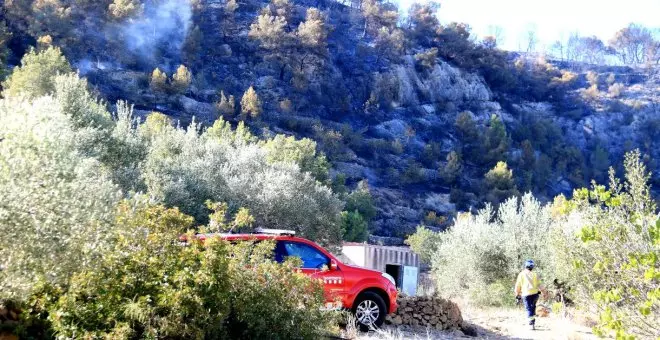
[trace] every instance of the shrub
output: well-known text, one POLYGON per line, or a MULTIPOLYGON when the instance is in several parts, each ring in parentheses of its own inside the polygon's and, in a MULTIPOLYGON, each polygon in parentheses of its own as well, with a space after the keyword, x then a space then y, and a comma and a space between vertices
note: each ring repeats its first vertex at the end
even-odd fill
POLYGON ((424 220, 425 225, 430 226, 438 226, 442 224, 446 221, 446 217, 444 216, 438 216, 436 212, 434 211, 430 211, 425 215, 424 220))
POLYGON ((3 84, 3 96, 15 96, 21 93, 30 97, 34 98, 54 92, 54 77, 59 74, 64 74, 72 72, 71 67, 59 48, 55 47, 50 47, 45 50, 39 52, 32 50, 24 55, 21 61, 21 66, 15 68, 13 72, 3 84))
MULTIPOLYGON (((467 297, 478 304, 499 305, 510 304, 513 283, 525 259, 534 258, 545 279, 554 277, 555 266, 552 255, 553 251, 548 246, 552 218, 547 208, 542 207, 540 203, 529 194, 520 199, 511 198, 501 204, 497 214, 493 214, 492 208, 488 206, 476 215, 461 214, 447 231, 440 234, 435 244, 438 250, 430 254, 433 272, 439 291, 450 296, 458 296, 467 297), (493 290, 506 292, 501 294, 493 294, 493 290)), ((422 229, 414 237, 423 240, 432 237, 422 229)), ((432 247, 426 244, 424 248, 432 247)))
POLYGON ((599 74, 596 72, 592 71, 588 71, 586 75, 586 78, 588 82, 593 88, 594 85, 597 89, 598 88, 599 82, 599 74))
POLYGON ((594 184, 591 190, 581 189, 575 191, 572 200, 556 200, 555 209, 561 217, 561 246, 557 253, 563 255, 562 264, 571 269, 569 274, 580 300, 600 313, 600 321, 595 329, 598 335, 604 336, 610 331, 615 331, 617 338, 627 338, 632 335, 644 338, 657 338, 660 334, 660 329, 657 322, 660 303, 660 275, 658 271, 660 247, 660 222, 655 201, 650 196, 649 177, 639 151, 635 150, 626 154, 624 162, 625 174, 623 183, 615 177, 614 171, 610 170, 609 191, 602 185, 594 184))
POLYGON ((285 99, 279 102, 279 108, 281 112, 286 113, 291 113, 293 109, 293 105, 291 100, 287 98, 285 98, 285 99))
POLYGON ((401 175, 401 183, 405 185, 412 184, 416 184, 421 182, 425 180, 425 176, 422 168, 420 164, 414 161, 409 161, 407 166, 404 171, 401 175))
POLYGON ((622 93, 625 89, 625 86, 621 83, 616 83, 611 85, 610 85, 608 89, 608 92, 612 98, 616 98, 620 97, 622 93))
POLYGON ((429 70, 433 69, 437 62, 438 49, 434 47, 418 53, 414 56, 416 61, 419 66, 424 69, 429 70))
POLYGON ((49 309, 54 328, 59 335, 70 337, 89 337, 144 338, 161 336, 198 338, 222 332, 222 322, 229 314, 228 292, 230 283, 226 275, 228 270, 227 246, 219 242, 207 242, 205 251, 200 251, 202 247, 199 242, 191 242, 189 246, 183 247, 172 241, 192 225, 193 219, 182 214, 176 209, 166 209, 160 206, 146 207, 134 207, 127 203, 120 205, 117 221, 123 235, 109 252, 105 253, 97 270, 80 272, 72 277, 70 286, 64 295, 49 309))
POLYGON ((610 73, 606 79, 606 82, 608 85, 609 86, 613 85, 616 81, 616 77, 614 73, 610 73))
POLYGON ((105 254, 98 270, 81 272, 73 276, 69 289, 48 310, 58 335, 70 337, 143 338, 240 338, 313 339, 330 327, 331 318, 320 310, 324 300, 322 286, 296 270, 297 261, 288 261, 283 266, 271 260, 274 244, 270 242, 253 243, 245 242, 232 245, 219 239, 209 238, 203 244, 188 233, 187 245, 183 246, 171 241, 192 225, 192 219, 173 209, 139 203, 121 203, 117 221, 123 235, 109 252, 105 254))
POLYGON ((599 98, 600 93, 598 88, 597 85, 593 85, 589 87, 589 88, 581 90, 581 94, 584 100, 593 101, 599 98))

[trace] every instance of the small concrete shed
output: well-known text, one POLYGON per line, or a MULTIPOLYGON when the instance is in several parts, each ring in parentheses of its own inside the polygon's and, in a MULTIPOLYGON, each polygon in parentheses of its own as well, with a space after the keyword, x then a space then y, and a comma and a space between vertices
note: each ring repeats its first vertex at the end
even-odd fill
POLYGON ((397 288, 406 294, 412 296, 416 295, 419 276, 420 261, 418 255, 413 252, 409 247, 403 246, 392 246, 374 245, 365 243, 345 242, 342 248, 342 255, 351 264, 366 268, 380 271, 391 275, 395 280, 397 288))

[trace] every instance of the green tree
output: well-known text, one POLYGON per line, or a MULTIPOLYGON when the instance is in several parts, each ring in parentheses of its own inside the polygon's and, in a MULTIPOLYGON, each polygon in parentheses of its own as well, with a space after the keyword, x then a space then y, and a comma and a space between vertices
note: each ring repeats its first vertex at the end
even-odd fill
POLYGON ((437 250, 430 254, 437 289, 445 294, 463 297, 478 305, 513 306, 511 294, 514 279, 520 271, 522 262, 528 258, 534 258, 537 264, 537 270, 541 272, 541 278, 546 280, 545 284, 554 279, 557 265, 554 263, 555 251, 550 245, 553 220, 549 210, 529 193, 521 198, 513 197, 500 204, 496 212, 489 204, 475 215, 468 213, 459 214, 451 227, 439 234, 430 234, 430 230, 419 233, 421 242, 428 239, 433 245, 420 242, 421 254, 434 246, 437 250))
POLYGON ((175 92, 180 94, 185 93, 188 89, 192 81, 192 74, 185 65, 180 65, 172 76, 172 88, 175 92))
POLYGON ((512 196, 518 195, 518 193, 513 176, 513 172, 508 167, 506 162, 499 161, 495 167, 486 173, 485 178, 485 182, 487 190, 486 197, 487 201, 496 204, 503 202, 506 199, 512 196))
POLYGON ((437 249, 441 241, 441 234, 430 230, 423 226, 418 226, 415 233, 411 235, 406 239, 405 243, 409 245, 413 251, 419 255, 421 261, 430 264, 431 260, 437 249))
POLYGON ((533 182, 536 187, 540 189, 545 188, 546 185, 552 174, 552 169, 553 163, 551 158, 544 154, 541 154, 538 159, 535 166, 533 176, 533 182))
MULTIPOLYGON (((37 286, 38 282, 60 287, 65 286, 72 272, 92 266, 111 241, 114 216, 114 206, 120 198, 120 193, 115 184, 111 182, 109 171, 95 158, 90 150, 81 148, 89 139, 96 140, 96 127, 90 126, 78 130, 71 121, 72 116, 62 110, 63 106, 58 97, 46 97, 31 103, 23 97, 0 99, 0 138, 2 142, 0 149, 0 192, 5 199, 0 208, 0 222, 4 229, 0 236, 0 249, 9 250, 1 253, 0 258, 4 268, 0 272, 0 298, 12 298, 25 299, 37 286)), ((82 105, 88 110, 93 106, 86 102, 82 105)), ((82 98, 75 98, 80 103, 82 98)))
POLYGON ((346 201, 345 211, 358 211, 368 224, 376 216, 377 212, 368 184, 367 180, 363 180, 358 183, 356 190, 352 191, 348 196, 346 201))
POLYGON ((167 75, 158 68, 157 68, 153 70, 150 81, 150 87, 153 91, 160 92, 162 93, 167 91, 168 89, 167 79, 167 75))
POLYGON ((523 170, 529 171, 533 170, 535 166, 536 162, 536 158, 535 151, 532 144, 529 140, 524 140, 521 145, 522 150, 521 161, 521 166, 523 170))
POLYGON ((606 177, 607 172, 610 164, 609 153, 602 146, 598 145, 593 151, 590 156, 591 169, 593 177, 596 181, 603 181, 606 177))
POLYGON ((230 95, 228 98, 223 91, 220 92, 220 97, 219 101, 214 104, 216 108, 221 115, 231 116, 236 113, 235 104, 235 100, 233 95, 230 95))
POLYGON ((467 159, 471 159, 479 161, 484 158, 482 138, 480 136, 480 132, 470 112, 464 111, 458 115, 455 122, 455 126, 462 144, 462 153, 467 159))
POLYGON ((111 18, 119 21, 129 17, 136 16, 141 14, 143 10, 143 6, 139 0, 114 0, 108 7, 108 12, 111 18))
POLYGON ((412 37, 423 47, 428 48, 433 47, 434 38, 437 34, 440 27, 440 24, 437 16, 437 12, 440 7, 439 3, 431 1, 426 3, 415 3, 410 7, 408 20, 411 27, 412 37))
POLYGON ((484 145, 487 153, 486 160, 490 162, 497 161, 503 161, 506 157, 506 151, 508 150, 509 142, 505 127, 500 118, 496 115, 492 115, 490 121, 489 126, 485 134, 484 145))
POLYGON ((265 59, 269 60, 273 60, 279 64, 280 72, 279 79, 283 80, 287 66, 291 65, 291 42, 292 38, 290 33, 286 31, 287 21, 283 16, 273 15, 269 13, 262 13, 250 27, 248 34, 249 38, 259 41, 259 46, 267 52, 265 59))
POLYGON ((441 175, 444 180, 449 184, 454 184, 459 177, 462 173, 463 166, 462 165, 462 161, 460 156, 456 151, 451 151, 447 156, 447 161, 444 167, 441 171, 441 175))
POLYGON ((476 123, 470 113, 465 110, 458 115, 456 120, 455 125, 461 137, 464 142, 475 142, 479 136, 479 132, 477 128, 476 123))
POLYGON ((383 58, 385 58, 393 62, 397 62, 399 60, 405 49, 405 36, 403 31, 397 28, 391 29, 382 26, 378 31, 375 41, 375 47, 377 55, 376 63, 383 58))
POLYGON ((228 0, 225 4, 223 11, 223 19, 221 23, 221 30, 223 34, 223 37, 225 37, 232 34, 236 27, 236 22, 235 13, 239 6, 238 2, 235 0, 228 0))
POLYGON ((295 59, 298 66, 297 69, 299 73, 304 71, 306 66, 311 65, 318 66, 322 64, 327 55, 327 40, 328 30, 321 12, 315 8, 308 8, 306 14, 306 20, 300 23, 296 33, 300 47, 298 51, 291 57, 295 59))
POLYGON ((368 233, 367 230, 368 223, 367 222, 358 211, 344 211, 341 213, 343 236, 343 240, 350 242, 363 242, 367 240, 368 233))
POLYGON ((258 117, 263 111, 262 104, 261 100, 252 86, 250 86, 243 96, 241 100, 241 112, 244 117, 250 116, 254 118, 258 117))
POLYGON ((3 84, 4 91, 3 96, 14 96, 22 93, 34 98, 54 92, 54 77, 59 74, 64 74, 72 72, 70 65, 58 47, 49 47, 48 49, 38 52, 33 50, 24 55, 21 61, 21 66, 15 68, 12 73, 3 84))
POLYGON ((388 29, 393 29, 395 26, 398 19, 398 13, 395 8, 388 7, 385 3, 381 3, 376 0, 366 0, 362 2, 361 8, 364 19, 364 30, 363 35, 370 34, 375 37, 382 26, 388 29))
POLYGON ((283 135, 278 135, 263 144, 268 153, 267 160, 270 162, 285 162, 297 164, 300 167, 301 171, 308 172, 319 181, 325 182, 328 177, 329 163, 326 158, 325 155, 316 151, 317 145, 315 141, 305 138, 297 140, 292 136, 287 137, 283 135))

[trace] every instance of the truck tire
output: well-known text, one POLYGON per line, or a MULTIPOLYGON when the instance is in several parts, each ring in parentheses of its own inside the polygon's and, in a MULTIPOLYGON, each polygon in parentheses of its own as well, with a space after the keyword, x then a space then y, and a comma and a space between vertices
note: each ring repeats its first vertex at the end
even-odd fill
POLYGON ((361 330, 366 331, 380 327, 384 322, 387 312, 387 308, 385 302, 381 296, 374 292, 371 291, 367 291, 359 294, 355 301, 352 311, 361 330))

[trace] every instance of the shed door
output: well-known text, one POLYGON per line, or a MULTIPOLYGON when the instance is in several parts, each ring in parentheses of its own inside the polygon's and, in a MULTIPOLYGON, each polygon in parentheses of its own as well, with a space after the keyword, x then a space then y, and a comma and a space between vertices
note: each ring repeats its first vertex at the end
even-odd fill
POLYGON ((403 285, 402 289, 403 293, 409 296, 415 296, 417 288, 418 280, 418 268, 413 266, 403 266, 403 285))

